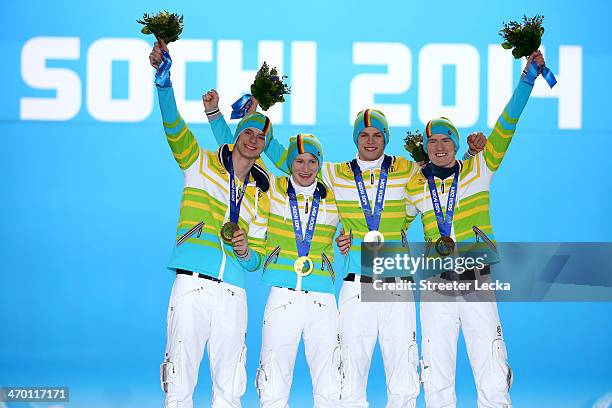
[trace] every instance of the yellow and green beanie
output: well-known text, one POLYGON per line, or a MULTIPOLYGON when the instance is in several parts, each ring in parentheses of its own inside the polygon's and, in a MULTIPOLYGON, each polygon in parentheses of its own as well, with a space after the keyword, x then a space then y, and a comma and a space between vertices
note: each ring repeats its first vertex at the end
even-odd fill
POLYGON ((270 119, 266 116, 258 112, 254 112, 243 117, 238 124, 234 136, 234 142, 235 144, 240 134, 245 130, 249 128, 254 128, 259 130, 265 135, 266 139, 265 146, 269 146, 268 145, 273 136, 273 128, 270 119))
POLYGON ((459 150, 459 133, 457 129, 454 125, 449 119, 444 117, 441 117, 430 120, 427 124, 424 133, 423 148, 427 153, 427 146, 428 138, 436 134, 441 134, 446 136, 450 138, 453 142, 455 146, 455 151, 459 150))
POLYGON ((366 109, 358 113, 354 123, 353 137, 355 145, 358 145, 358 137, 362 130, 367 127, 374 127, 381 131, 385 139, 385 146, 388 144, 390 135, 387 121, 385 115, 381 111, 373 109, 366 109))
POLYGON ((323 151, 322 146, 318 138, 311 134, 302 133, 291 137, 289 140, 289 145, 287 153, 286 166, 289 172, 291 172, 293 162, 298 155, 305 153, 310 153, 317 158, 319 165, 319 169, 320 171, 323 161, 323 151))

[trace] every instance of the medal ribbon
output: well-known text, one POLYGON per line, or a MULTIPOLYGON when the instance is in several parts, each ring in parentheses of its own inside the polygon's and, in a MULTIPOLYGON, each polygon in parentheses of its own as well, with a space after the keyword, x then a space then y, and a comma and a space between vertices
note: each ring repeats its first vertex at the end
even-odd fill
POLYGON ((232 108, 231 119, 236 119, 244 117, 250 108, 252 104, 251 97, 253 96, 249 94, 245 94, 237 100, 231 105, 232 108))
POLYGON ((297 198, 294 187, 292 185, 290 180, 288 180, 287 192, 289 199, 297 249, 299 257, 308 255, 311 245, 316 225, 316 221, 318 213, 320 200, 320 196, 318 188, 314 192, 312 204, 306 228, 305 234, 303 234, 298 205, 297 198))
POLYGON ((171 87, 170 76, 170 69, 172 65, 172 59, 167 51, 162 51, 162 60, 157 69, 155 77, 155 84, 160 87, 171 87))
POLYGON ((455 170, 453 181, 449 191, 446 209, 446 215, 443 214, 439 197, 433 175, 431 168, 428 168, 427 175, 428 185, 434 212, 440 234, 443 236, 449 237, 451 232, 454 213, 459 175, 459 170, 455 170))
POLYGON ((240 209, 242 200, 245 194, 249 178, 249 172, 247 175, 243 185, 241 189, 241 193, 240 198, 236 201, 236 187, 235 180, 232 157, 230 153, 229 160, 229 171, 230 203, 230 215, 229 220, 234 223, 238 223, 240 209))
POLYGON ((374 212, 372 210, 363 179, 361 170, 356 159, 355 159, 350 162, 352 170, 354 174, 354 179, 364 215, 369 231, 378 230, 383 209, 384 198, 387 184, 388 173, 391 163, 391 156, 385 156, 381 168, 378 186, 377 189, 375 199, 374 212))
POLYGON ((549 68, 544 65, 540 70, 536 62, 533 59, 528 68, 526 73, 525 78, 529 84, 534 85, 535 79, 540 72, 548 84, 551 89, 556 85, 557 81, 555 77, 553 72, 549 68))

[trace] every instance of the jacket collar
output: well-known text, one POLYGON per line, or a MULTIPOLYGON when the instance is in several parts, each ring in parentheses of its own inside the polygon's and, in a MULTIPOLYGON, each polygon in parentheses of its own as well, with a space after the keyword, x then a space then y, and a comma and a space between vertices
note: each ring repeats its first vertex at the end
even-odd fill
MULTIPOLYGON (((315 191, 318 191, 319 195, 321 199, 325 199, 327 195, 327 187, 321 182, 317 180, 316 185, 315 191)), ((285 183, 285 193, 287 188, 290 181, 290 177, 285 177, 286 182, 285 183)))
MULTIPOLYGON (((433 163, 429 162, 420 169, 421 172, 423 176, 427 178, 429 174, 432 174, 434 177, 442 179, 442 178, 437 175, 433 168, 433 163)), ((452 167, 454 168, 448 168, 449 174, 446 178, 455 171, 458 171, 460 174, 463 167, 463 163, 461 160, 457 160, 455 166, 452 167)))
MULTIPOLYGON (((253 179, 259 189, 265 193, 269 190, 270 185, 270 181, 269 177, 265 168, 256 162, 255 162, 251 168, 249 175, 249 179, 253 179)), ((218 161, 222 164, 224 169, 229 173, 230 172, 229 163, 229 159, 232 153, 232 149, 230 149, 230 145, 224 144, 218 149, 217 153, 218 161)))
MULTIPOLYGON (((380 165, 374 169, 380 169, 385 161, 389 161, 389 170, 391 173, 391 170, 396 160, 396 156, 383 155, 382 157, 381 155, 380 165)), ((353 167, 358 166, 359 166, 357 158, 356 158, 351 161, 347 162, 348 168, 350 169, 351 175, 353 172, 353 167)))

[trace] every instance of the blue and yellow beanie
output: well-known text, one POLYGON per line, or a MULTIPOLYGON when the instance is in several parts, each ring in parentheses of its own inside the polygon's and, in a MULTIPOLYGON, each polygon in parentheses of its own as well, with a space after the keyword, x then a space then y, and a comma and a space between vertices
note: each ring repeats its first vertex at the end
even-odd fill
POLYGON ((454 125, 449 119, 444 117, 440 117, 429 121, 426 126, 424 134, 423 148, 427 153, 427 146, 428 138, 436 134, 441 134, 446 136, 450 138, 453 142, 455 146, 455 151, 459 150, 459 133, 457 129, 454 125))
POLYGON ((322 146, 318 138, 311 134, 307 134, 299 134, 290 138, 289 145, 287 153, 286 166, 290 173, 292 170, 292 163, 298 155, 305 153, 310 153, 318 159, 319 165, 319 170, 321 169, 323 161, 323 151, 322 146))
POLYGON ((265 144, 266 148, 273 136, 273 128, 270 119, 266 116, 258 112, 254 112, 243 117, 238 124, 234 136, 234 142, 235 144, 240 134, 245 130, 249 128, 254 128, 259 130, 266 136, 266 140, 265 144))
POLYGON ((390 135, 387 121, 385 115, 381 111, 373 109, 366 109, 358 113, 354 123, 353 137, 355 145, 358 145, 358 137, 362 130, 367 127, 374 127, 381 131, 385 139, 385 146, 388 144, 390 135))

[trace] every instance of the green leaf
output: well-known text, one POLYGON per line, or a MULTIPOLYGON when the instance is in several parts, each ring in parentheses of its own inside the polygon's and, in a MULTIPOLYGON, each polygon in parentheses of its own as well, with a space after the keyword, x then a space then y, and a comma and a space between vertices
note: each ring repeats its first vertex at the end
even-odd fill
POLYGON ((405 150, 409 152, 414 161, 418 162, 429 161, 428 155, 423 148, 423 138, 422 134, 418 131, 414 132, 416 133, 408 132, 404 140, 405 144, 404 146, 405 150))
POLYGON ((162 40, 167 43, 168 43, 178 40, 183 28, 183 16, 175 13, 170 13, 166 11, 162 11, 153 16, 146 13, 143 16, 142 20, 137 20, 137 22, 144 25, 143 29, 140 31, 144 34, 154 34, 157 38, 162 40))
POLYGON ((262 66, 258 71, 251 87, 251 94, 258 100, 259 104, 264 111, 268 110, 272 106, 276 103, 285 101, 284 95, 289 94, 291 89, 282 81, 288 77, 286 76, 279 76, 276 68, 270 69, 265 61, 262 66))
POLYGON ((516 21, 512 21, 503 24, 503 27, 499 33, 505 41, 502 43, 503 49, 512 49, 513 56, 518 59, 524 56, 529 56, 541 46, 541 39, 544 32, 544 27, 542 26, 543 16, 539 15, 530 18, 524 15, 521 23, 516 21))

